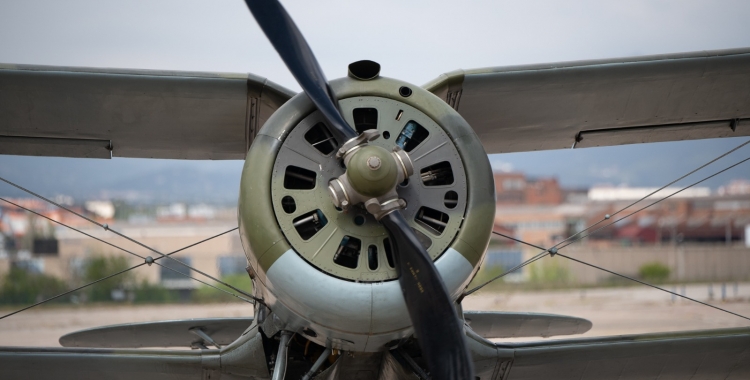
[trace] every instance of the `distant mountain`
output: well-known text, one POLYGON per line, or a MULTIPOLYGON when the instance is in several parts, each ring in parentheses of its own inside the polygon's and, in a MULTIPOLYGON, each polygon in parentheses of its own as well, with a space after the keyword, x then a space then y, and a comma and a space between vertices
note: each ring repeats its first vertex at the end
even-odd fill
MULTIPOLYGON (((117 158, 110 160, 7 156, 0 156, 0 176, 47 196, 61 194, 73 196, 76 200, 93 199, 122 199, 140 203, 162 203, 174 201, 232 204, 237 200, 243 161, 196 161, 131 159, 117 158)), ((721 139, 595 148, 490 155, 494 168, 499 171, 506 170, 521 171, 532 177, 557 177, 564 187, 586 187, 603 183, 636 186, 660 186, 688 172, 744 142, 747 138, 721 139)), ((750 156, 750 144, 678 184, 688 184, 750 156)), ((750 161, 700 184, 714 189, 734 178, 750 178, 750 161)), ((0 195, 18 197, 25 193, 0 182, 0 195)))
MULTIPOLYGON (((599 184, 626 185, 636 187, 646 187, 661 186, 689 172, 749 140, 749 137, 644 144, 594 148, 515 153, 489 156, 494 168, 500 171, 520 171, 530 176, 546 177, 553 176, 559 179, 563 187, 574 188, 588 187, 599 184)), ((674 186, 687 185, 717 172, 750 156, 750 143, 740 149, 678 183, 674 186)), ((750 179, 750 162, 746 162, 700 184, 715 189, 735 178, 750 179)))
MULTIPOLYGON (((239 192, 239 185, 243 161, 195 161, 132 159, 117 158, 108 160, 7 156, 0 156, 0 175, 20 185, 49 196, 60 194, 73 196, 76 200, 93 199, 121 199, 139 203, 162 203, 174 201, 220 203, 218 204, 235 203, 239 192)), ((11 196, 24 196, 23 192, 0 182, 0 194, 11 196)))

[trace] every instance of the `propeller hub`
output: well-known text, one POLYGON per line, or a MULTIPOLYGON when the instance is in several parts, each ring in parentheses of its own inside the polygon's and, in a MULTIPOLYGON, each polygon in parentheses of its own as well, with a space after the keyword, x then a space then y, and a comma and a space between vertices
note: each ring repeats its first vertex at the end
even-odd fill
POLYGON ((398 167, 396 161, 389 151, 382 147, 371 145, 367 145, 362 147, 355 152, 348 161, 347 166, 348 179, 353 189, 359 193, 367 197, 377 198, 386 194, 396 186, 398 178, 398 167))
POLYGON ((364 132, 359 136, 346 142, 339 150, 337 156, 342 158, 347 169, 344 174, 331 180, 328 187, 329 194, 334 205, 338 208, 346 209, 352 205, 363 203, 366 210, 378 220, 391 212, 406 208, 406 202, 400 198, 396 190, 397 184, 409 178, 414 172, 413 164, 408 154, 399 146, 395 146, 391 152, 381 146, 369 143, 380 137, 377 130, 369 130, 364 132))

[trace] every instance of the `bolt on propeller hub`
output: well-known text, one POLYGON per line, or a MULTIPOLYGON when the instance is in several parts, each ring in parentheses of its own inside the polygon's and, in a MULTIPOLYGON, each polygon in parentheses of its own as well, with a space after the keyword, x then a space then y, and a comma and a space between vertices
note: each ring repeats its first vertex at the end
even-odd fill
POLYGON ((381 160, 376 156, 372 156, 367 159, 367 163, 368 167, 372 170, 376 170, 380 168, 381 166, 381 160))

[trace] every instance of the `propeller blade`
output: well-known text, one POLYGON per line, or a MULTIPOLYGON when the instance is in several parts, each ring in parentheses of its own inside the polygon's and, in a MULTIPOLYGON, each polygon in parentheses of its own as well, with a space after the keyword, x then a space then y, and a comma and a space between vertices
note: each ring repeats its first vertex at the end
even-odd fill
MULTIPOLYGON (((432 261, 399 211, 394 211, 381 219, 391 238, 393 251, 397 257, 397 268, 400 273, 399 280, 409 313, 433 379, 473 379, 473 370, 458 317, 443 283, 432 261)), ((246 4, 261 28, 304 91, 328 121, 332 133, 340 145, 358 135, 346 122, 338 109, 336 100, 329 88, 324 74, 305 39, 281 4, 275 0, 246 0, 246 4)))
POLYGON ((280 3, 275 0, 245 0, 247 5, 259 25, 303 90, 321 112, 329 123, 330 128, 339 145, 358 135, 343 118, 337 106, 337 102, 333 94, 330 90, 325 76, 308 44, 289 15, 280 3))
POLYGON ((396 267, 399 272, 399 280, 412 323, 413 323, 421 350, 426 359, 432 380, 452 379, 474 379, 472 362, 467 351, 461 324, 445 287, 432 260, 399 210, 386 215, 380 220, 389 234, 393 252, 396 257, 396 267))

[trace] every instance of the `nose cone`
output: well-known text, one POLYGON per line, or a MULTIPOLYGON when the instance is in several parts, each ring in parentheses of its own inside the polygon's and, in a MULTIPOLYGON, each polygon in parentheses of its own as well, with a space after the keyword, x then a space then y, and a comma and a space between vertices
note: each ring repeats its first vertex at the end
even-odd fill
POLYGON ((370 197, 376 198, 386 194, 395 186, 398 178, 397 165, 392 155, 384 148, 378 146, 368 145, 357 150, 347 164, 347 174, 352 187, 361 194, 370 197))

